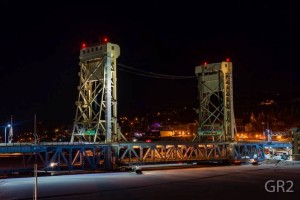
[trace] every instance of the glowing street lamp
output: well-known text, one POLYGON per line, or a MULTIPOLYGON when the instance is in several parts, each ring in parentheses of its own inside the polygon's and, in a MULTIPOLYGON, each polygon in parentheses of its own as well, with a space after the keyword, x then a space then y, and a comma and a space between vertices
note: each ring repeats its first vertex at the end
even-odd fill
POLYGON ((9 124, 6 126, 5 125, 5 145, 7 143, 7 139, 6 138, 7 138, 6 129, 12 126, 9 124))

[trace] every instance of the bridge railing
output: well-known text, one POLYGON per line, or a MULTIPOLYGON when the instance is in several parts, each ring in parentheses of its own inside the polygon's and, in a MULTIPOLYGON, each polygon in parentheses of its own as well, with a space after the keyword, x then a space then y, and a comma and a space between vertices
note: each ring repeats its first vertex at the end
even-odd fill
POLYGON ((3 147, 21 146, 37 146, 35 145, 44 146, 54 146, 71 145, 69 146, 76 145, 93 145, 106 144, 103 142, 40 142, 36 144, 35 143, 25 142, 18 142, 16 143, 0 143, 0 148, 3 147))

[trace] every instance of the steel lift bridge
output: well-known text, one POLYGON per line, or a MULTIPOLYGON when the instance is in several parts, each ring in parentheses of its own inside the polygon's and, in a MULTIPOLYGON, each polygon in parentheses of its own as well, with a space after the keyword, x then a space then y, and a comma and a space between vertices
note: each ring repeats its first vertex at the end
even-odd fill
POLYGON ((121 165, 130 165, 156 163, 201 162, 214 161, 221 162, 244 157, 252 158, 256 155, 260 159, 264 159, 264 144, 252 143, 238 143, 234 141, 236 131, 234 118, 233 101, 232 62, 225 62, 201 65, 195 68, 195 72, 198 79, 199 101, 199 126, 198 133, 192 141, 153 141, 149 143, 145 142, 128 142, 121 132, 117 122, 117 59, 120 54, 120 46, 106 41, 98 44, 81 47, 79 60, 80 70, 79 75, 78 98, 76 102, 76 113, 72 135, 70 142, 27 143, 18 143, 0 144, 0 154, 22 155, 22 169, 32 168, 32 162, 38 162, 39 169, 44 170, 109 169, 113 169, 121 165))
POLYGON ((195 72, 197 76, 198 80, 199 102, 199 108, 197 111, 199 115, 199 122, 198 135, 192 140, 195 140, 198 136, 198 140, 204 142, 209 140, 214 141, 233 141, 235 137, 237 131, 236 130, 234 113, 233 104, 233 92, 232 69, 232 62, 222 62, 220 63, 204 64, 195 68, 195 72))
POLYGON ((76 138, 80 141, 104 141, 107 143, 114 141, 127 140, 121 133, 117 121, 117 59, 120 54, 120 48, 117 44, 113 44, 109 42, 104 42, 106 43, 93 45, 88 47, 85 45, 81 48, 80 53, 79 61, 80 69, 79 75, 80 79, 80 83, 78 87, 79 94, 78 99, 76 102, 76 113, 71 141, 74 142, 76 138))
POLYGON ((201 143, 207 143, 212 142, 213 144, 224 143, 226 147, 227 153, 226 155, 229 160, 244 158, 253 158, 255 157, 262 160, 264 159, 264 151, 263 146, 255 143, 236 143, 236 133, 237 133, 234 114, 233 99, 233 82, 232 77, 233 67, 232 63, 227 58, 226 62, 214 63, 200 65, 195 67, 195 71, 198 81, 198 86, 199 108, 196 110, 199 117, 198 121, 199 123, 197 134, 193 139, 194 142, 197 141, 201 143))

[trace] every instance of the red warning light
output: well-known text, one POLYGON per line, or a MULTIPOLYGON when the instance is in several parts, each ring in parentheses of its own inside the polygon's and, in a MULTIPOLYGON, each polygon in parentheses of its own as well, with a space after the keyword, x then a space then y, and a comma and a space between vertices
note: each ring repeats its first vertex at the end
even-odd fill
POLYGON ((207 64, 207 62, 204 62, 205 67, 207 64))
POLYGON ((82 50, 84 48, 86 48, 86 44, 84 43, 83 42, 81 46, 82 50))
POLYGON ((103 38, 104 43, 107 43, 108 42, 108 38, 106 37, 103 38))
POLYGON ((230 62, 230 58, 226 58, 226 62, 230 62))

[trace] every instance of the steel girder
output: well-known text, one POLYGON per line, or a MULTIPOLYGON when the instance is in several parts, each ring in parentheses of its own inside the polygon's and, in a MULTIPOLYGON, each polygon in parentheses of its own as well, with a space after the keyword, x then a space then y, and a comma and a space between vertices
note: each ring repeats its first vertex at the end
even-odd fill
POLYGON ((65 142, 57 143, 45 143, 40 145, 24 144, 12 144, 4 146, 0 146, 0 151, 1 155, 16 154, 23 157, 22 161, 18 167, 26 169, 33 168, 33 163, 38 162, 38 169, 42 171, 57 171, 64 170, 68 171, 75 170, 99 170, 104 169, 106 170, 115 169, 118 165, 129 164, 186 162, 209 161, 218 161, 239 159, 246 158, 256 158, 259 160, 265 160, 264 149, 265 143, 243 143, 215 142, 207 143, 176 141, 178 142, 164 141, 159 141, 148 143, 130 143, 126 142, 109 144, 99 143, 90 143, 88 144, 76 142, 72 143, 65 142))
POLYGON ((172 142, 168 143, 166 142, 164 143, 152 143, 150 144, 144 143, 128 144, 124 143, 119 145, 118 150, 119 153, 118 158, 118 164, 135 163, 172 162, 177 161, 193 161, 216 160, 227 160, 227 144, 223 143, 200 143, 172 142))
POLYGON ((247 159, 245 158, 251 159, 255 159, 260 160, 260 161, 265 159, 264 148, 264 146, 260 144, 250 143, 251 144, 245 143, 236 143, 238 144, 234 144, 234 159, 247 159))
POLYGON ((38 169, 44 171, 58 171, 65 170, 63 171, 80 170, 91 170, 104 169, 106 168, 105 161, 105 156, 109 150, 109 146, 103 146, 98 146, 65 146, 47 147, 47 150, 44 152, 34 152, 30 154, 24 154, 23 159, 22 166, 26 168, 27 167, 31 167, 35 161, 35 155, 37 155, 38 169))

